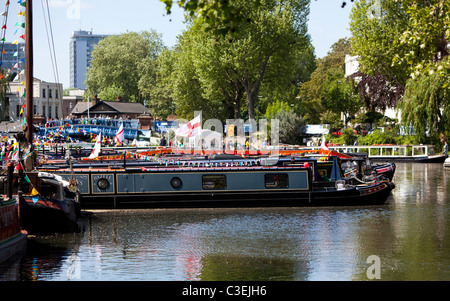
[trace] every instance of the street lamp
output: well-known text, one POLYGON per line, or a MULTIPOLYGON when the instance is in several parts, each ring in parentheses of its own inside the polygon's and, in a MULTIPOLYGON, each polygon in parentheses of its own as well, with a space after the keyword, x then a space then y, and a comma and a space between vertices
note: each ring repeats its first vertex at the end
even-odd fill
POLYGON ((337 81, 336 84, 336 110, 338 114, 342 113, 340 112, 338 102, 339 104, 339 90, 338 86, 341 82, 342 81, 337 81))

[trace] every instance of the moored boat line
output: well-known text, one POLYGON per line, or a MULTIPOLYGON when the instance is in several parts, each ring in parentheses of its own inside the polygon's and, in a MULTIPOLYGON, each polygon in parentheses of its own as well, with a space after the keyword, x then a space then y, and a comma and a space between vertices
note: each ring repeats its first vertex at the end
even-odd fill
MULTIPOLYGON (((50 170, 66 179, 72 176, 76 179, 80 194, 80 204, 84 208, 175 207, 284 206, 323 206, 384 204, 394 186, 388 178, 372 173, 372 178, 368 180, 360 173, 359 178, 353 177, 344 178, 339 157, 333 152, 327 152, 327 155, 278 157, 245 158, 240 156, 226 155, 193 158, 179 157, 158 157, 155 162, 130 160, 120 166, 117 161, 112 169, 111 162, 75 164, 70 169, 63 165, 57 166, 41 166, 40 170, 50 170)), ((359 172, 363 172, 361 167, 357 167, 359 172)))

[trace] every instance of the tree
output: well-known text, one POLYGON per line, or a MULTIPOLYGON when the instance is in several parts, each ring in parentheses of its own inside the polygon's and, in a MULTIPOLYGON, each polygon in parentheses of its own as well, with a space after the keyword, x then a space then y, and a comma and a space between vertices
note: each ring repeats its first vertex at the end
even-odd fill
POLYGON ((437 140, 441 133, 448 133, 450 130, 450 98, 449 87, 444 87, 445 78, 440 76, 436 73, 430 74, 424 74, 413 79, 408 80, 404 97, 400 103, 400 107, 402 111, 402 119, 403 123, 414 128, 414 132, 419 136, 422 143, 426 142, 426 133, 434 139, 437 140))
MULTIPOLYGON (((298 97, 300 100, 300 108, 301 114, 307 123, 314 124, 325 122, 321 120, 321 116, 329 116, 330 114, 324 114, 326 109, 323 105, 323 99, 322 95, 324 86, 328 79, 330 70, 342 70, 340 71, 335 71, 344 74, 345 62, 345 55, 352 52, 349 38, 348 40, 343 38, 338 40, 337 42, 332 45, 330 50, 325 57, 316 60, 316 65, 317 67, 311 75, 309 81, 300 84, 298 97)), ((337 115, 333 115, 334 117, 339 118, 337 115)))
POLYGON ((300 135, 301 127, 305 125, 303 119, 296 115, 293 110, 288 110, 282 109, 275 114, 274 119, 279 120, 279 138, 282 143, 293 144, 298 144, 300 143, 299 139, 300 135))
POLYGON ((172 89, 172 95, 176 110, 177 115, 184 118, 189 119, 193 118, 194 111, 202 111, 202 118, 207 119, 214 118, 225 119, 229 117, 223 112, 226 111, 226 106, 223 105, 223 97, 213 98, 208 98, 209 94, 205 92, 203 84, 206 80, 200 78, 200 74, 196 67, 199 65, 198 59, 202 59, 202 57, 198 58, 198 48, 196 48, 197 41, 207 43, 203 38, 203 34, 192 27, 179 37, 178 44, 173 51, 173 68, 171 73, 172 89))
POLYGON ((138 86, 143 98, 147 101, 147 105, 152 115, 157 116, 161 119, 165 119, 172 114, 175 106, 172 95, 173 87, 172 75, 174 60, 174 56, 172 51, 166 49, 154 60, 149 57, 144 60, 141 65, 141 71, 142 75, 138 83, 138 86))
MULTIPOLYGON (((199 0, 178 0, 177 3, 191 18, 200 18, 206 21, 208 25, 208 30, 212 30, 217 34, 225 35, 226 34, 235 32, 242 23, 252 22, 252 19, 247 16, 242 8, 242 3, 238 0, 219 1, 199 0)), ((159 0, 166 5, 166 10, 168 14, 171 14, 171 10, 173 5, 173 0, 159 0)), ((264 2, 263 0, 251 0, 252 9, 258 9, 264 2)), ((346 3, 347 2, 343 1, 341 7, 345 7, 346 3)))
POLYGON ((395 42, 402 34, 407 27, 409 17, 402 6, 401 2, 394 0, 388 0, 380 1, 380 5, 378 13, 374 15, 371 13, 374 3, 370 1, 361 0, 354 3, 350 16, 350 30, 352 34, 351 43, 353 54, 359 56, 360 70, 365 74, 372 76, 379 74, 383 75, 393 86, 404 88, 404 87, 409 76, 407 62, 392 65, 394 58, 398 55, 403 56, 410 51, 406 46, 395 42))
POLYGON ((277 113, 281 111, 290 111, 291 109, 288 103, 287 102, 275 101, 277 102, 270 103, 268 106, 266 110, 265 117, 268 120, 274 119, 277 113))
POLYGON ((256 10, 249 6, 244 10, 252 22, 246 23, 240 26, 231 43, 223 38, 219 38, 219 49, 223 49, 224 56, 230 59, 231 72, 235 74, 244 90, 247 102, 249 119, 255 119, 255 108, 261 88, 265 81, 269 83, 267 77, 274 79, 270 83, 276 82, 279 87, 286 87, 295 76, 296 68, 300 52, 309 46, 309 37, 307 33, 307 17, 309 13, 309 0, 293 1, 277 1, 266 1, 256 10), (224 47, 227 42, 231 47, 224 47))
POLYGON ((360 99, 364 102, 365 106, 369 111, 374 112, 379 109, 384 112, 387 108, 394 107, 398 104, 397 103, 404 93, 404 87, 392 85, 390 81, 387 80, 386 76, 380 73, 379 72, 373 75, 369 75, 359 71, 357 71, 349 77, 357 84, 357 88, 359 92, 360 99))
POLYGON ((436 73, 440 76, 445 77, 444 85, 447 86, 450 82, 450 74, 449 49, 448 45, 450 41, 450 2, 446 0, 429 0, 425 2, 416 0, 405 0, 401 2, 403 9, 408 16, 408 27, 404 29, 403 33, 394 41, 394 45, 408 49, 406 53, 398 53, 393 57, 393 66, 407 66, 406 71, 411 78, 415 78, 425 73, 436 73))
POLYGON ((104 39, 96 46, 92 52, 92 56, 91 67, 88 69, 86 82, 87 88, 87 95, 104 94, 110 97, 111 86, 115 87, 114 89, 123 93, 122 97, 125 101, 138 102, 143 102, 142 94, 139 88, 138 84, 142 75, 141 71, 143 66, 150 60, 154 60, 158 54, 164 47, 160 36, 153 31, 149 32, 143 32, 139 33, 129 32, 116 36, 111 36, 104 39), (108 89, 108 93, 102 92, 108 89))
POLYGON ((355 115, 361 108, 362 104, 357 93, 355 93, 356 88, 351 80, 345 78, 342 68, 336 68, 330 70, 328 73, 328 77, 322 88, 322 102, 324 107, 340 116, 342 112, 344 115, 344 124, 347 125, 350 117, 355 115))
MULTIPOLYGON (((427 1, 411 0, 387 0, 381 2, 381 9, 378 17, 374 18, 367 14, 370 3, 366 1, 358 1, 352 9, 350 28, 353 34, 352 44, 355 54, 360 55, 361 72, 376 77, 366 82, 376 87, 367 94, 379 94, 380 99, 399 99, 404 96, 399 105, 402 111, 402 122, 408 125, 413 125, 415 133, 424 140, 428 133, 431 139, 436 141, 440 131, 445 131, 449 129, 448 119, 443 112, 448 112, 447 89, 450 83, 449 44, 450 38, 450 2, 445 0, 431 0, 427 1), (385 86, 381 87, 382 82, 385 86)), ((368 85, 363 85, 361 89, 367 90, 368 85)))
MULTIPOLYGON (((199 94, 205 100, 209 101, 207 109, 211 110, 214 106, 228 118, 233 114, 236 119, 240 114, 240 109, 246 106, 240 101, 245 98, 248 111, 248 118, 256 119, 255 108, 258 104, 262 91, 268 91, 270 87, 280 93, 288 93, 293 96, 292 88, 301 76, 308 78, 300 71, 309 69, 298 63, 310 45, 306 26, 307 16, 309 12, 309 1, 278 1, 274 0, 266 1, 255 10, 249 2, 243 0, 239 2, 244 11, 253 21, 241 24, 238 31, 232 36, 218 36, 206 30, 202 19, 193 20, 192 26, 184 34, 176 50, 176 56, 183 59, 178 59, 176 69, 182 66, 189 68, 182 76, 189 74, 190 81, 183 79, 177 79, 178 84, 174 86, 175 90, 181 91, 186 89, 182 84, 190 85, 195 84, 197 99, 199 94)), ((182 103, 192 106, 197 100, 192 100, 185 102, 180 100, 186 97, 177 92, 177 110, 182 103)))

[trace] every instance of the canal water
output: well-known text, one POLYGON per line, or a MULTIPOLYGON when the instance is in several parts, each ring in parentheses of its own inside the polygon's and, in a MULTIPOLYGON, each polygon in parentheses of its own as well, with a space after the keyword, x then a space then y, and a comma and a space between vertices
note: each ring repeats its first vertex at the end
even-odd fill
POLYGON ((182 281, 186 280, 251 281, 379 280, 450 280, 450 170, 445 170, 441 164, 414 164, 402 163, 398 165, 394 180, 396 187, 387 205, 371 207, 215 209, 192 209, 93 211, 83 212, 83 232, 74 234, 29 237, 27 253, 16 260, 0 266, 1 280, 39 281, 111 281, 144 280, 182 281))

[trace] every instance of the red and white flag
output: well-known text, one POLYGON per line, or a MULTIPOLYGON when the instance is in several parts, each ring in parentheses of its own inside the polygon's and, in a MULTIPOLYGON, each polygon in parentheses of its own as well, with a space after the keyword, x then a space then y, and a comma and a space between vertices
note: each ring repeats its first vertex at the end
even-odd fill
POLYGON ((325 150, 329 150, 326 140, 324 134, 322 138, 321 149, 325 150))
POLYGON ((98 157, 100 153, 101 147, 101 132, 99 132, 94 148, 92 152, 88 158, 90 159, 94 159, 98 157))
POLYGON ((124 133, 123 124, 121 124, 119 128, 117 133, 116 134, 115 139, 116 145, 118 145, 122 144, 122 143, 124 139, 124 133))
POLYGON ((178 136, 190 137, 198 135, 200 133, 201 125, 201 115, 197 115, 194 119, 183 125, 174 132, 178 136))

